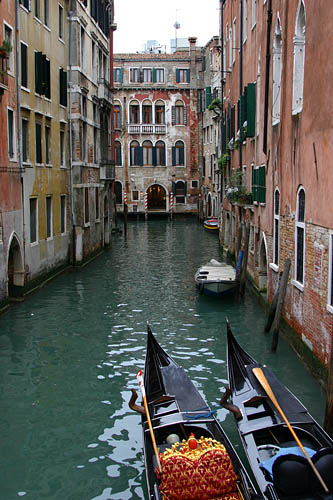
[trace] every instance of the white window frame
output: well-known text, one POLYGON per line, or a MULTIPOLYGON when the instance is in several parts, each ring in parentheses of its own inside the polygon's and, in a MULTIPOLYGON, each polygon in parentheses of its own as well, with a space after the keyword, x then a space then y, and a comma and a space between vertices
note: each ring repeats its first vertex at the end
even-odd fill
POLYGON ((232 42, 233 45, 232 50, 232 64, 235 64, 236 59, 237 41, 237 30, 236 32, 237 27, 237 23, 236 16, 233 21, 233 25, 232 42))
POLYGON ((154 83, 164 83, 165 81, 165 69, 163 68, 155 68, 156 74, 156 82, 154 83), (157 77, 158 75, 162 77, 162 79, 157 79, 157 77))
POLYGON ((305 34, 306 24, 302 29, 302 33, 299 32, 299 25, 298 27, 302 6, 304 10, 304 19, 305 17, 305 8, 304 1, 300 0, 297 11, 295 26, 295 35, 293 41, 294 46, 293 67, 293 79, 292 102, 292 114, 295 115, 301 112, 303 108, 304 77, 305 55, 305 42, 306 44, 305 34))
POLYGON ((243 25, 243 45, 247 40, 248 22, 248 0, 243 0, 243 17, 242 21, 243 25))
POLYGON ((15 110, 9 107, 7 109, 7 129, 8 143, 7 141, 8 149, 8 157, 9 161, 17 161, 17 154, 16 133, 16 115, 15 110), (9 127, 9 112, 13 113, 12 114, 12 144, 10 144, 9 127), (13 156, 10 156, 9 151, 10 153, 10 146, 12 146, 13 154, 13 156))
POLYGON ((329 250, 328 271, 328 283, 327 304, 327 311, 331 313, 333 313, 333 300, 331 300, 333 284, 332 282, 333 278, 333 230, 329 230, 329 250))
POLYGON ((43 13, 44 17, 43 21, 44 27, 46 27, 49 31, 50 27, 50 0, 43 0, 43 13))
POLYGON ((282 34, 279 13, 277 14, 276 25, 274 34, 273 49, 273 78, 272 101, 272 125, 274 126, 280 122, 281 102, 282 78, 282 34))
POLYGON ((52 137, 51 124, 49 123, 45 123, 44 131, 45 137, 44 135, 45 155, 45 165, 49 167, 53 166, 52 165, 52 147, 51 149, 52 141, 52 137))
POLYGON ((140 83, 140 68, 138 67, 130 67, 129 70, 129 82, 132 83, 140 83), (133 76, 135 75, 135 77, 133 80, 133 76))
POLYGON ((151 67, 144 67, 142 68, 143 76, 143 83, 149 83, 149 84, 153 83, 153 68, 151 67), (146 80, 146 75, 150 77, 147 79, 146 80))
POLYGON ((7 72, 12 75, 14 75, 15 68, 14 65, 14 31, 13 27, 6 22, 4 20, 4 39, 8 40, 11 46, 11 51, 10 51, 8 60, 7 65, 7 72), (9 33, 9 37, 5 36, 9 33))
POLYGON ((30 140, 30 121, 27 117, 22 117, 21 120, 21 131, 22 151, 22 163, 26 165, 31 163, 30 162, 30 143, 29 138, 30 140), (23 145, 24 141, 23 140, 23 122, 27 124, 26 127, 26 139, 25 143, 26 151, 26 159, 23 158, 23 145))
POLYGON ((280 191, 277 187, 274 191, 273 206, 273 262, 269 264, 273 271, 278 272, 279 268, 280 252, 280 213, 281 199, 281 195, 280 191), (278 192, 279 196, 279 200, 278 213, 276 213, 276 205, 275 200, 278 192), (276 253, 276 240, 277 238, 278 249, 277 256, 276 253), (278 231, 276 231, 276 222, 278 226, 278 231))
POLYGON ((252 31, 255 27, 257 22, 257 0, 252 0, 252 11, 251 22, 252 24, 251 29, 252 31))
POLYGON ((35 246, 39 244, 39 233, 38 214, 38 198, 36 197, 30 197, 29 200, 29 235, 30 247, 35 246), (31 239, 31 221, 30 204, 30 200, 32 200, 32 199, 36 200, 36 211, 35 224, 35 228, 36 240, 32 242, 31 239))
POLYGON ((58 7, 58 38, 62 41, 64 41, 64 7, 59 2, 58 7))
MULTIPOLYGON (((301 191, 303 190, 305 196, 305 190, 303 186, 300 186, 297 193, 296 213, 295 222, 295 228, 294 243, 295 247, 294 264, 294 278, 291 283, 301 291, 305 290, 304 289, 305 277, 305 266, 306 244, 306 229, 305 220, 302 222, 298 220, 299 210, 299 196, 301 191), (297 266, 298 262, 297 257, 298 250, 297 245, 297 235, 298 229, 303 229, 303 235, 304 239, 303 242, 303 272, 302 274, 303 280, 301 283, 297 279, 297 266)), ((304 216, 304 220, 305 218, 306 202, 305 201, 304 216)))

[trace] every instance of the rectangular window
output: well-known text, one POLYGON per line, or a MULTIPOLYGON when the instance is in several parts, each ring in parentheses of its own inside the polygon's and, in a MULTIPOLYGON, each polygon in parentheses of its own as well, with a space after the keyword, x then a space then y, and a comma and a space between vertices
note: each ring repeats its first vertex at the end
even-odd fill
POLYGON ((136 201, 135 202, 139 201, 139 191, 137 190, 133 190, 132 193, 132 201, 136 201))
POLYGON ((236 58, 236 50, 237 44, 236 37, 237 39, 236 22, 236 17, 233 22, 233 28, 232 39, 234 47, 233 45, 232 49, 232 62, 234 65, 236 58))
POLYGON ((63 8, 59 3, 58 16, 58 21, 59 37, 62 41, 64 38, 64 13, 63 8))
POLYGON ((86 68, 85 53, 85 31, 81 26, 81 39, 80 58, 80 63, 81 69, 84 73, 86 68))
POLYGON ((28 57, 27 46, 25 43, 21 42, 21 86, 25 88, 28 88, 28 57))
POLYGON ((18 2, 22 5, 29 11, 31 10, 30 5, 31 0, 21 0, 18 2))
POLYGON ((14 112, 10 109, 8 109, 8 154, 10 159, 14 159, 15 155, 15 149, 16 151, 15 144, 15 131, 14 112))
POLYGON ((189 83, 190 79, 190 70, 188 69, 176 69, 176 82, 179 83, 189 83))
POLYGON ((95 218, 97 222, 100 218, 100 214, 99 197, 99 188, 97 187, 95 187, 95 218))
POLYGON ((37 241, 37 198, 30 198, 30 243, 33 243, 37 241))
POLYGON ((10 52, 9 53, 9 57, 7 60, 7 70, 12 73, 14 73, 14 42, 13 31, 11 27, 5 24, 4 29, 4 38, 9 44, 11 48, 10 52))
POLYGON ((117 83, 122 83, 123 79, 123 72, 122 68, 114 68, 114 82, 117 83))
POLYGON ((50 165, 52 163, 51 156, 51 129, 49 125, 46 125, 45 128, 45 161, 46 165, 50 165))
POLYGON ((164 83, 164 69, 162 68, 156 68, 158 69, 154 69, 154 82, 159 83, 164 83))
POLYGON ((35 127, 35 131, 36 135, 35 139, 36 143, 36 164, 42 164, 42 127, 41 123, 37 122, 36 121, 35 127))
POLYGON ((60 167, 65 167, 65 134, 64 130, 60 130, 60 151, 59 149, 60 155, 60 167))
POLYGON ((140 72, 139 68, 130 68, 130 83, 136 83, 140 82, 140 72))
POLYGON ((34 14, 37 19, 40 19, 40 0, 34 0, 34 14))
POLYGON ((59 71, 59 101, 60 105, 65 106, 67 106, 67 72, 60 68, 59 71))
POLYGON ((45 26, 49 26, 49 0, 44 0, 44 24, 45 26))
POLYGON ((256 24, 257 19, 257 0, 252 0, 252 27, 253 29, 256 24))
POLYGON ((81 146, 81 150, 82 154, 81 155, 81 159, 84 161, 86 161, 87 157, 87 123, 84 121, 82 121, 82 127, 81 146))
POLYGON ((35 52, 35 90, 37 94, 41 95, 45 95, 45 97, 49 98, 51 97, 50 72, 50 60, 45 57, 47 56, 41 53, 43 52, 35 52))
POLYGON ((22 161, 25 163, 29 162, 29 121, 26 119, 22 119, 22 132, 21 130, 22 136, 22 161))
POLYGON ((265 203, 266 189, 266 184, 265 186, 266 178, 266 170, 264 165, 256 168, 252 167, 252 191, 253 201, 260 203, 265 203))
POLYGON ((94 138, 93 150, 94 158, 94 163, 97 164, 98 162, 98 130, 95 126, 93 130, 94 138))
POLYGON ((296 231, 296 281, 302 284, 303 283, 304 261, 304 227, 297 226, 296 231))
POLYGON ((53 231, 52 224, 52 198, 51 196, 47 196, 46 199, 46 237, 47 239, 52 237, 52 229, 53 231))
POLYGON ((60 198, 60 226, 61 234, 64 234, 66 231, 66 195, 61 195, 60 198))
POLYGON ((113 109, 114 127, 116 129, 121 129, 121 109, 119 105, 115 105, 114 107, 113 105, 113 109))
POLYGON ((92 78, 95 83, 97 80, 97 53, 96 44, 92 39, 92 78))
POLYGON ((86 187, 84 189, 84 220, 85 224, 88 224, 90 220, 89 211, 89 189, 90 188, 86 187))
POLYGON ((146 83, 151 83, 152 81, 152 68, 144 68, 143 71, 143 82, 146 83))

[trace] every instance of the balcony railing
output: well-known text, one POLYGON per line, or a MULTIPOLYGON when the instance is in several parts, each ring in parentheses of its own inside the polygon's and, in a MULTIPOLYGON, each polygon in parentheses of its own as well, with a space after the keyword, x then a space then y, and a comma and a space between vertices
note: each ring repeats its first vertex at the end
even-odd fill
POLYGON ((109 181, 111 181, 115 179, 115 162, 111 160, 102 160, 100 163, 100 180, 109 181))
POLYGON ((151 135, 152 134, 161 135, 166 134, 166 125, 160 124, 130 124, 128 127, 128 133, 131 134, 147 134, 151 135))

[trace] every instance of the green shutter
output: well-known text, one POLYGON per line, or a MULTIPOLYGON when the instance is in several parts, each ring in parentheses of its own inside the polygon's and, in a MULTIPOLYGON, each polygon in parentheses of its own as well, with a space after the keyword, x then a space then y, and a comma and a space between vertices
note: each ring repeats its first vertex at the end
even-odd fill
POLYGON ((42 80, 42 53, 40 52, 35 52, 35 89, 36 93, 41 95, 42 93, 42 84, 41 86, 42 80))
POLYGON ((258 169, 258 170, 259 198, 259 202, 261 203, 265 203, 266 186, 265 183, 266 177, 265 166, 263 166, 258 169))
POLYGON ((256 84, 254 83, 249 83, 247 86, 247 91, 246 95, 247 99, 247 131, 246 136, 249 137, 254 137, 255 135, 255 124, 256 120, 255 116, 256 112, 256 84))
POLYGON ((212 99, 211 92, 211 87, 206 87, 206 108, 208 108, 211 103, 212 99))
POLYGON ((187 74, 187 83, 190 83, 190 69, 188 69, 186 70, 187 74))
POLYGON ((244 123, 247 119, 246 98, 247 100, 246 93, 246 88, 244 93, 240 98, 240 129, 239 127, 240 133, 240 140, 243 141, 245 137, 244 130, 244 123))
POLYGON ((257 179, 257 175, 258 169, 254 169, 256 168, 253 166, 252 167, 252 193, 253 201, 258 202, 258 190, 257 179))
POLYGON ((235 107, 234 105, 231 109, 231 117, 230 121, 231 125, 231 130, 230 134, 233 139, 235 138, 235 107))
POLYGON ((153 83, 156 83, 157 79, 156 75, 157 71, 156 73, 156 68, 153 68, 153 83))
POLYGON ((176 150, 175 146, 172 146, 172 166, 175 166, 176 164, 176 150))
POLYGON ((222 153, 225 153, 227 149, 226 132, 226 123, 224 120, 222 123, 222 153))
POLYGON ((176 69, 176 83, 179 83, 180 81, 180 73, 179 69, 176 69))

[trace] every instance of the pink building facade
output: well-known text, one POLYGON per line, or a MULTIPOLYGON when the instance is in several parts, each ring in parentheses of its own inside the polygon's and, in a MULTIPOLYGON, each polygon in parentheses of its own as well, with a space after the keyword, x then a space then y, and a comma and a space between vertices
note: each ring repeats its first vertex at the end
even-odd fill
POLYGON ((225 117, 222 133, 223 153, 229 158, 224 171, 225 189, 221 243, 232 253, 237 253, 237 237, 239 230, 249 224, 250 231, 248 271, 260 293, 271 302, 287 258, 292 262, 282 316, 297 334, 290 338, 296 347, 309 361, 314 371, 326 377, 322 367, 328 368, 332 354, 333 274, 333 235, 332 204, 330 193, 333 134, 330 92, 330 78, 333 73, 333 62, 328 49, 333 36, 330 21, 333 5, 312 0, 299 0, 292 2, 264 0, 221 1, 224 88, 223 93, 225 117))

